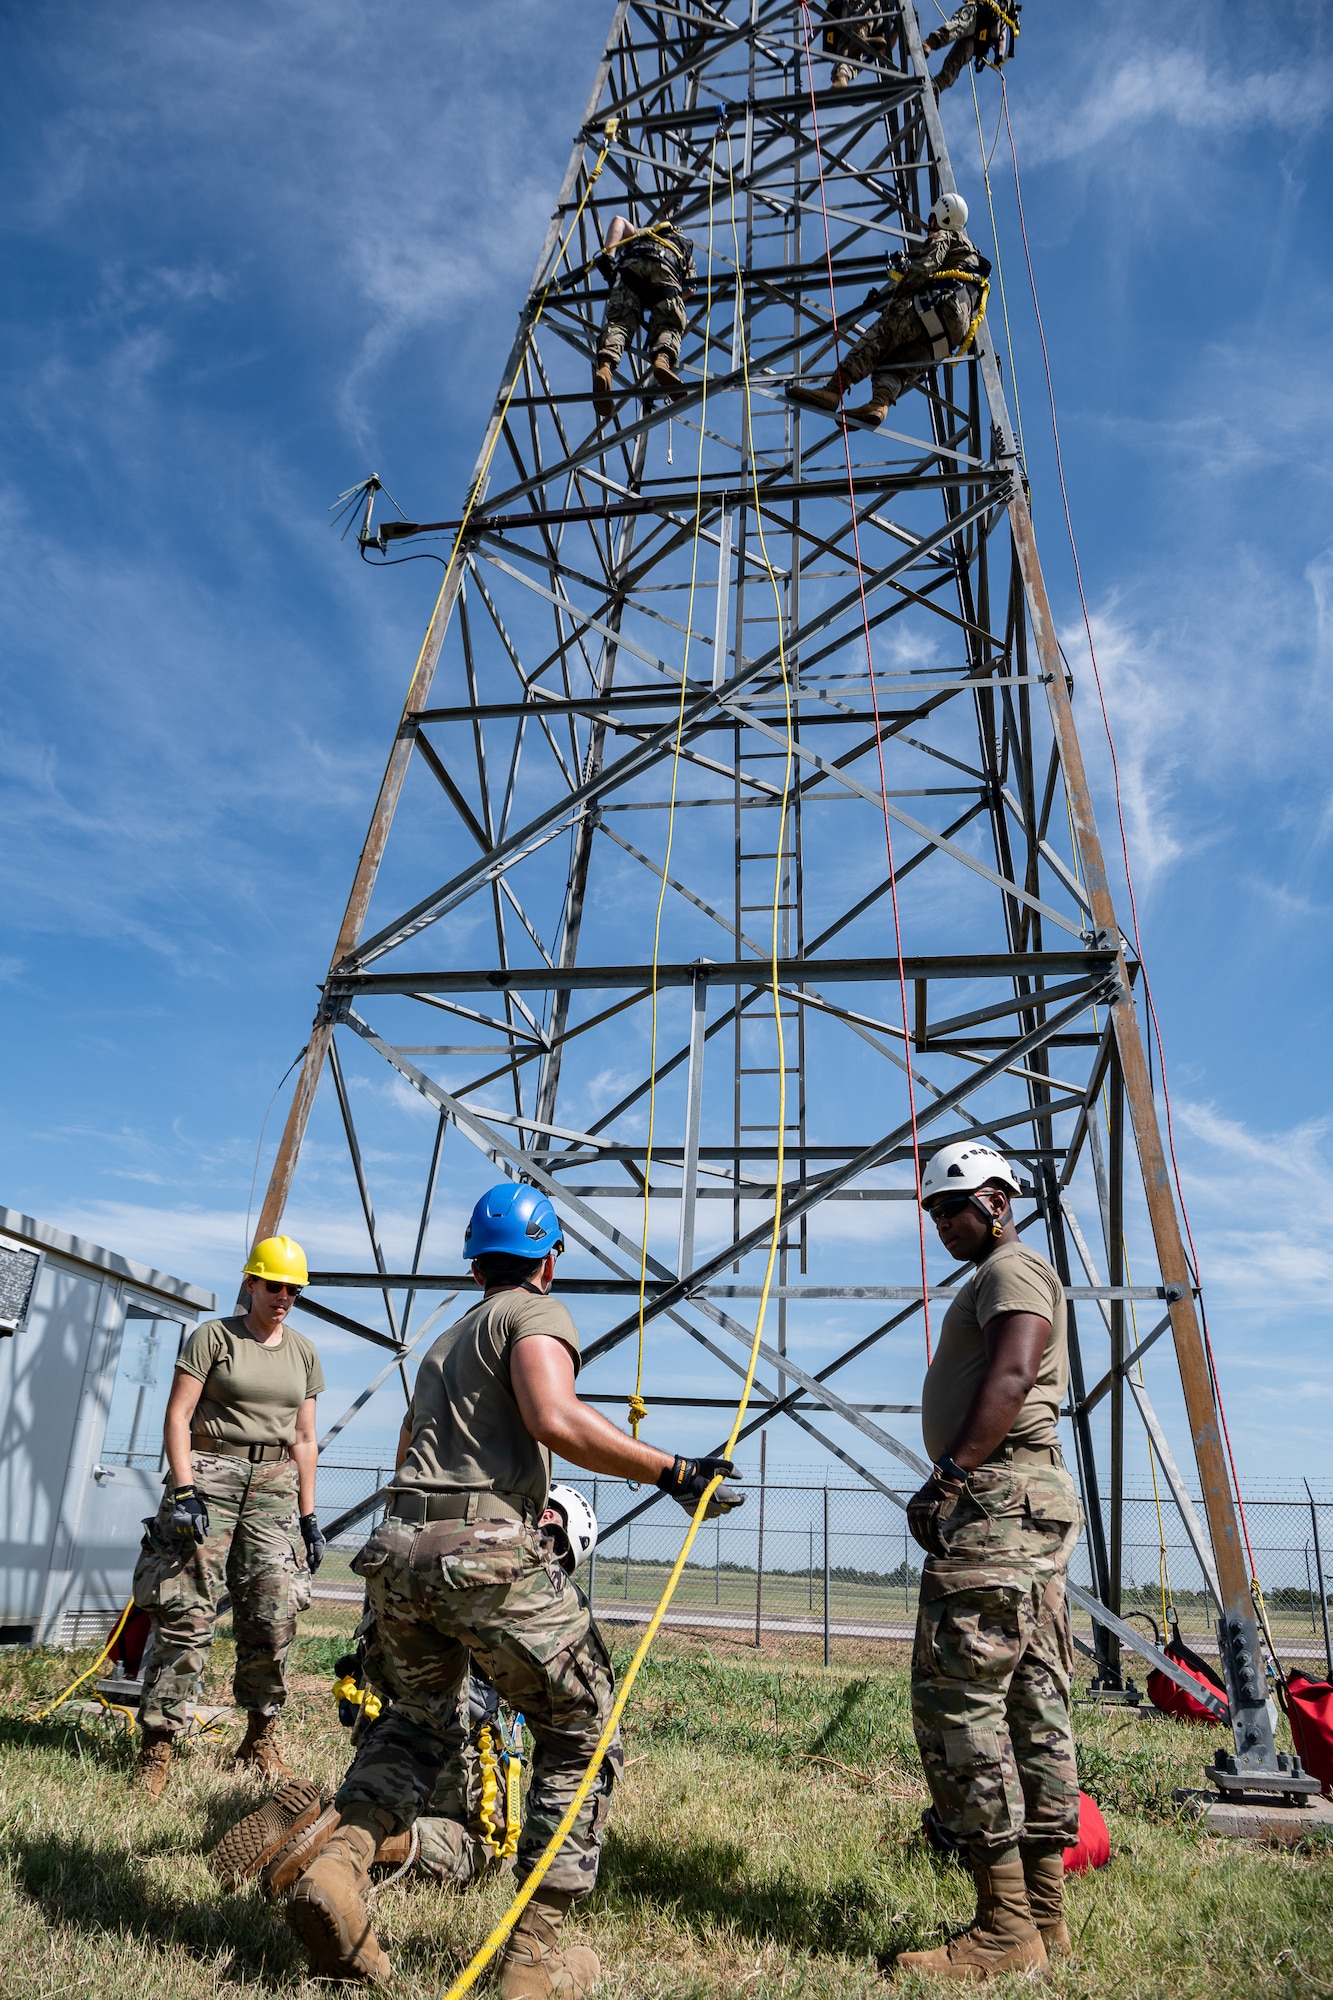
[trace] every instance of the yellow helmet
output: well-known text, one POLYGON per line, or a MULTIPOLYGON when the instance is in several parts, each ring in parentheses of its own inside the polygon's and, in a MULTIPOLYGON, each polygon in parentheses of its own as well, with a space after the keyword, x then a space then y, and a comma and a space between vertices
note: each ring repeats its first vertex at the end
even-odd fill
POLYGON ((244 1275, 271 1280, 283 1280, 303 1287, 309 1283, 309 1273, 305 1254, 301 1246, 286 1235, 266 1238, 256 1243, 244 1267, 244 1275))

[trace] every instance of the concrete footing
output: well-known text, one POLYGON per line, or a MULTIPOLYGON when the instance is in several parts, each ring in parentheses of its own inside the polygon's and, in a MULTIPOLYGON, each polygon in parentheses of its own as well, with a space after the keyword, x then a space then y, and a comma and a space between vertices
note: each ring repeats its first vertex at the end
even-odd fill
POLYGON ((1316 1832, 1333 1835, 1333 1800, 1319 1796, 1302 1806, 1290 1807, 1256 1795, 1236 1801, 1219 1799, 1217 1792, 1180 1789, 1173 1795, 1216 1837, 1256 1840, 1274 1845, 1295 1845, 1316 1832))

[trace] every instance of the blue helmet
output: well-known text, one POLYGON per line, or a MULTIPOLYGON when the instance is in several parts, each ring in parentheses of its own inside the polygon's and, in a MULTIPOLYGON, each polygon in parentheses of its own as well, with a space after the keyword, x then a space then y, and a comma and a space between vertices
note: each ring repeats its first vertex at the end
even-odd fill
POLYGON ((491 1188, 475 1205, 464 1236, 463 1255, 469 1261, 489 1253, 502 1253, 536 1262, 552 1251, 564 1249, 563 1234, 555 1209, 549 1199, 536 1188, 524 1183, 505 1181, 491 1188))

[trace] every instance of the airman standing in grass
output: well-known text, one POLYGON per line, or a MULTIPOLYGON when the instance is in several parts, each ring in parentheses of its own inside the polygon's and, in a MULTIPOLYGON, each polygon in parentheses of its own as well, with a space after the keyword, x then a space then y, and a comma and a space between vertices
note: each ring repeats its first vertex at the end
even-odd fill
POLYGON ((224 1593, 230 1591, 236 1647, 234 1697, 248 1715, 246 1734, 234 1758, 268 1776, 290 1776, 276 1742, 277 1718, 286 1698, 285 1663, 325 1545, 314 1510, 317 1451, 314 1401, 325 1385, 317 1350, 306 1337, 283 1323, 309 1277, 303 1249, 287 1236, 258 1242, 244 1269, 249 1311, 198 1327, 181 1350, 165 1417, 166 1489, 157 1515, 149 1521, 134 1576, 134 1603, 153 1612, 153 1629, 140 1706, 139 1782, 154 1800, 163 1791, 176 1741, 189 1725, 224 1593))
POLYGON ((1065 1298, 1053 1267, 1019 1240, 1010 1200, 1022 1187, 1009 1163, 985 1145, 965 1141, 942 1149, 924 1170, 921 1199, 949 1256, 977 1267, 950 1304, 923 1388, 921 1425, 934 1470, 908 1506, 909 1527, 926 1554, 912 1666, 912 1720, 938 1820, 966 1850, 977 1885, 977 1913, 970 1928, 935 1951, 898 1954, 897 1967, 963 1983, 1046 1964, 1070 1948, 1062 1910, 1063 1850, 1079 1838, 1079 1790, 1069 1704, 1073 1652, 1064 1579, 1081 1524, 1081 1508, 1060 1452, 1056 1423, 1068 1380, 1065 1298))
MULTIPOLYGON (((352 1565, 364 1579, 374 1624, 366 1659, 367 1680, 392 1702, 365 1737, 335 1799, 337 1828, 295 1884, 287 1914, 320 1977, 379 1982, 391 1970, 372 1928, 365 1898, 377 1852, 429 1810, 443 1763, 456 1744, 460 1689, 472 1657, 525 1721, 536 1745, 517 1860, 519 1881, 526 1880, 571 1804, 607 1724, 614 1698, 611 1663, 586 1601, 538 1528, 548 1504, 553 1450, 589 1471, 656 1484, 692 1513, 713 1479, 734 1469, 723 1459, 685 1460, 622 1433, 575 1394, 580 1339, 567 1308, 549 1295, 564 1237, 552 1203, 532 1186, 505 1181, 480 1198, 468 1225, 462 1251, 485 1295, 425 1355, 404 1422, 388 1512, 352 1565)), ((560 1929, 572 1905, 593 1890, 621 1750, 614 1739, 569 1832, 509 1938, 499 1977, 500 2000, 582 2000, 601 1972, 592 1952, 563 1944, 560 1929)), ((710 1500, 710 1515, 733 1508, 743 1496, 723 1485, 710 1500)))

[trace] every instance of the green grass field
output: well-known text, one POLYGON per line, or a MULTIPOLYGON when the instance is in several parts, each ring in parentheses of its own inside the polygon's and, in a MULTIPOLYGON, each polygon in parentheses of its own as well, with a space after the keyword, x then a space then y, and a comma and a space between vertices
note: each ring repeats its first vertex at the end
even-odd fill
MULTIPOLYGON (((923 1793, 908 1716, 904 1649, 836 1641, 833 1666, 821 1666, 819 1639, 706 1644, 683 1634, 664 1636, 636 1686, 626 1722, 627 1777, 617 1796, 598 1890, 577 1927, 604 1959, 606 2000, 763 2000, 780 1995, 822 2000, 882 1992, 892 1952, 934 1942, 969 1912, 962 1871, 928 1856, 917 1833, 923 1793)), ((5 1716, 0 1738, 0 1995, 127 2000, 198 2000, 244 1985, 313 1996, 295 1940, 257 1892, 224 1896, 201 1858, 220 1832, 263 1794, 228 1766, 238 1729, 188 1752, 159 1808, 128 1787, 133 1745, 107 1727, 23 1721, 93 1655, 0 1654, 5 1716)), ((1333 1850, 1320 1839, 1290 1853, 1209 1839, 1181 1817, 1171 1793, 1195 1782, 1217 1739, 1209 1730, 1078 1708, 1083 1779, 1108 1814, 1113 1866, 1071 1886, 1075 1960, 1047 1982, 1050 1993, 1142 2000, 1285 2000, 1333 1994, 1333 1850)), ((461 1897, 410 1880, 379 1898, 375 1922, 396 1966, 395 1992, 437 2000, 506 1904, 499 1885, 461 1897)), ((292 1763, 332 1788, 346 1761, 346 1738, 331 1716, 330 1668, 354 1621, 352 1608, 320 1606, 302 1622, 285 1740, 292 1763)), ((225 1699, 232 1649, 223 1629, 209 1675, 209 1695, 225 1699)))

